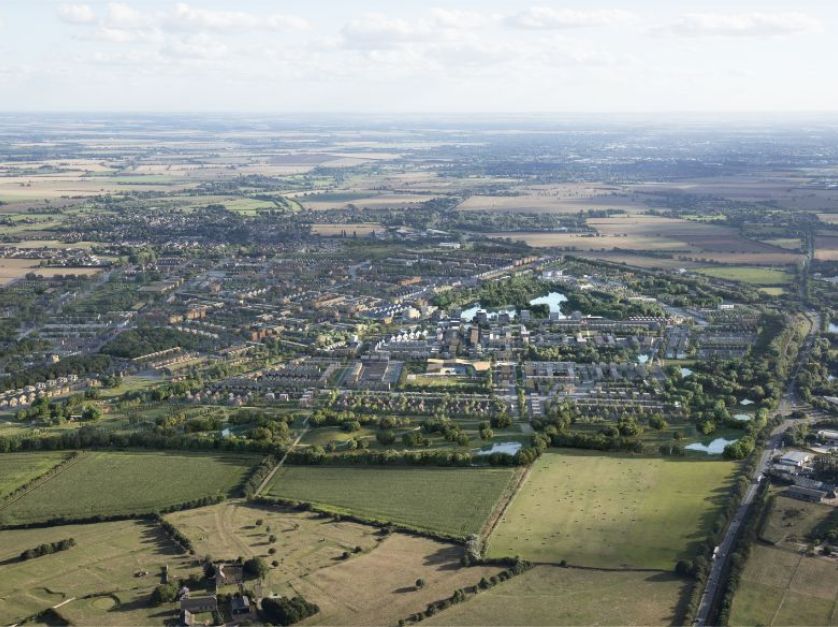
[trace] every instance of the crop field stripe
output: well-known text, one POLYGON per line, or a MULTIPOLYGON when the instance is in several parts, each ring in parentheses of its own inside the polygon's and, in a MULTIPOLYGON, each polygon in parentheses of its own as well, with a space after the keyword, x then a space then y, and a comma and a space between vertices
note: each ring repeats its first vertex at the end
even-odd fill
POLYGON ((14 524, 43 521, 60 518, 78 519, 94 516, 140 514, 202 498, 229 494, 241 481, 250 467, 258 462, 257 458, 249 455, 158 452, 125 452, 98 451, 85 454, 67 469, 57 473, 0 511, 0 524, 14 524))
POLYGON ((512 471, 508 468, 450 468, 404 467, 393 468, 286 466, 276 474, 267 491, 267 495, 324 506, 335 512, 353 514, 373 521, 394 523, 459 537, 479 532, 490 515, 502 493, 508 488, 512 471))
POLYGON ((0 511, 4 510, 26 496, 56 477, 60 475, 71 467, 75 465, 85 456, 85 452, 81 452, 73 458, 63 460, 52 466, 38 477, 35 478, 32 486, 26 490, 7 499, 0 500, 0 511), (56 472, 51 472, 61 465, 61 469, 56 472), (48 474, 47 478, 42 478, 48 474))

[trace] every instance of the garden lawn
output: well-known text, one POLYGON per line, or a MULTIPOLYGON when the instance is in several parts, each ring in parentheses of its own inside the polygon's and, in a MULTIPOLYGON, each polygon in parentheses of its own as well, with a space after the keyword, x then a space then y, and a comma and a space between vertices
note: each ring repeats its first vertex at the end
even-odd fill
POLYGON ((479 532, 503 492, 510 482, 514 471, 506 468, 433 468, 345 467, 305 467, 284 467, 276 474, 267 489, 267 495, 317 504, 372 520, 396 523, 460 537, 479 532))
POLYGON ((489 540, 487 553, 493 557, 516 555, 537 562, 557 563, 564 560, 573 565, 619 568, 626 567, 671 570, 679 559, 691 557, 697 545, 705 539, 728 493, 736 466, 733 462, 677 460, 604 454, 566 450, 546 452, 536 463, 489 540))
POLYGON ((0 505, 0 523, 5 525, 45 521, 59 518, 78 519, 90 517, 146 513, 204 497, 228 494, 241 483, 248 470, 259 458, 251 455, 205 454, 169 452, 87 452, 23 496, 0 505))

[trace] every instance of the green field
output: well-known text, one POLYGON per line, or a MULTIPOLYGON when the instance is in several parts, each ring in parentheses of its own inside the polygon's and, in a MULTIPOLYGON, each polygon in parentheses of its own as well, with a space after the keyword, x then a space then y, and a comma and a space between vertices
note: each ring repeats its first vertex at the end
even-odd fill
POLYGON ((708 276, 725 280, 738 281, 759 286, 779 286, 786 285, 792 280, 793 275, 781 269, 752 266, 714 266, 696 269, 695 272, 708 276))
POLYGON ((611 572, 568 569, 549 566, 540 566, 496 586, 423 622, 429 625, 486 626, 499 625, 522 626, 575 625, 661 625, 680 624, 678 604, 686 582, 676 576, 633 572, 611 572))
POLYGON ((159 582, 162 566, 168 565, 173 579, 200 573, 191 556, 181 554, 156 525, 138 521, 121 521, 86 525, 72 525, 43 528, 0 531, 0 625, 13 624, 58 604, 68 602, 56 611, 71 625, 142 625, 159 624, 178 618, 173 607, 152 608, 146 603, 152 590, 159 582), (21 562, 15 559, 22 550, 68 538, 74 538, 77 545, 67 550, 21 562))
POLYGON ((143 513, 207 496, 227 494, 241 482, 250 466, 258 461, 258 457, 241 455, 223 455, 156 452, 121 453, 115 452, 89 452, 82 454, 78 460, 70 462, 57 474, 40 484, 22 497, 0 505, 0 524, 15 524, 42 521, 63 517, 71 519, 102 515, 143 513))
POLYGON ((769 511, 764 520, 760 533, 760 538, 772 544, 778 544, 784 542, 805 542, 807 537, 818 523, 825 519, 834 509, 828 505, 817 503, 812 503, 777 495, 772 498, 769 511))
POLYGON ((691 549, 704 540, 727 491, 736 466, 731 462, 678 460, 586 453, 567 451, 545 453, 536 463, 490 539, 488 549, 489 556, 518 555, 533 561, 557 563, 562 560, 574 565, 605 567, 638 567, 671 570, 679 558, 691 556, 691 549))
POLYGON ((21 486, 43 474, 66 458, 68 453, 56 452, 39 452, 35 453, 17 453, 0 455, 0 499, 8 495, 21 486))
POLYGON ((501 468, 449 468, 285 467, 278 472, 268 487, 267 495, 319 504, 371 519, 413 526, 456 536, 465 536, 479 531, 514 474, 513 470, 501 468))
POLYGON ((838 625, 838 570, 833 560, 817 557, 810 557, 789 550, 754 544, 733 602, 729 625, 838 625))
POLYGON ((827 505, 811 503, 776 495, 771 500, 760 530, 760 539, 774 546, 757 543, 753 546, 736 592, 730 616, 730 625, 838 625, 838 568, 833 560, 821 557, 810 557, 805 554, 811 532, 834 512, 834 508, 827 505))

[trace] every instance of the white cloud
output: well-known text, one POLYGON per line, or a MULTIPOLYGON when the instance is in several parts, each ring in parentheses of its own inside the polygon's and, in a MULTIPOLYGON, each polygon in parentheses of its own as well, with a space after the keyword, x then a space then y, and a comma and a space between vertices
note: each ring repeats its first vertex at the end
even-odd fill
POLYGON ((204 34, 199 34, 181 39, 176 39, 171 41, 160 50, 163 55, 177 59, 189 58, 190 59, 202 59, 206 60, 223 58, 228 55, 229 50, 226 45, 204 34))
POLYGON ((635 17, 632 13, 619 9, 601 9, 593 10, 559 9, 543 6, 537 6, 506 17, 505 23, 509 26, 515 28, 541 30, 564 29, 615 25, 634 21, 635 17))
POLYGON ((435 25, 444 28, 451 28, 460 30, 465 29, 480 28, 491 24, 499 20, 500 16, 496 14, 486 14, 472 11, 453 9, 435 8, 430 11, 431 17, 435 25))
POLYGON ((693 36, 774 36, 816 31, 822 27, 818 19, 800 12, 779 12, 775 13, 753 12, 751 13, 691 13, 685 15, 670 25, 659 30, 673 34, 693 36))
POLYGON ((148 27, 153 23, 153 16, 150 14, 145 14, 129 5, 122 3, 110 3, 108 6, 108 13, 105 22, 106 26, 114 28, 132 29, 148 27))
POLYGON ((362 17, 351 20, 341 29, 342 46, 348 48, 365 50, 386 49, 407 43, 430 40, 435 37, 442 37, 441 33, 433 29, 424 21, 412 22, 399 18, 392 18, 379 13, 371 13, 362 17))
POLYGON ((275 14, 264 16, 238 11, 217 11, 195 8, 185 3, 178 3, 165 20, 168 25, 177 28, 220 31, 273 30, 300 30, 308 28, 309 24, 305 19, 291 15, 275 14))
POLYGON ((93 24, 97 19, 96 14, 90 6, 86 4, 66 4, 60 6, 58 10, 59 18, 66 22, 74 24, 93 24))
POLYGON ((185 3, 177 3, 168 11, 147 11, 141 10, 130 4, 121 2, 112 2, 107 5, 107 14, 100 20, 88 4, 62 5, 59 9, 59 17, 66 22, 83 25, 96 25, 111 32, 112 40, 123 39, 127 41, 131 40, 126 34, 114 37, 112 33, 119 30, 124 31, 150 29, 174 31, 193 31, 236 32, 262 30, 272 31, 281 30, 303 30, 310 26, 305 19, 293 15, 275 14, 263 15, 239 11, 219 11, 197 8, 185 3))

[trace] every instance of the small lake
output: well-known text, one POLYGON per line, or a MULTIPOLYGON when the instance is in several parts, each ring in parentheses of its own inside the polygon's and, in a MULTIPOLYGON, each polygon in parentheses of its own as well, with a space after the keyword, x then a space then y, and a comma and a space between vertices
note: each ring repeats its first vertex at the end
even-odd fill
POLYGON ((549 292, 547 295, 535 298, 529 301, 529 305, 547 305, 551 313, 558 313, 559 320, 566 317, 561 311, 561 303, 566 302, 568 300, 566 296, 557 292, 549 292))
POLYGON ((522 443, 513 441, 513 442, 494 443, 489 449, 481 449, 475 454, 479 456, 488 455, 495 453, 501 453, 510 455, 514 455, 523 447, 522 443))
MULTIPOLYGON (((561 311, 561 303, 566 302, 568 297, 558 292, 551 292, 545 295, 535 298, 529 301, 529 305, 547 305, 550 312, 558 314, 559 319, 563 319, 566 317, 561 311)), ((470 322, 474 319, 478 312, 487 310, 479 303, 477 303, 462 311, 460 317, 462 321, 470 322)), ((490 319, 496 318, 500 313, 508 313, 511 318, 515 318, 517 313, 514 308, 501 308, 486 313, 490 319)))
POLYGON ((685 450, 703 452, 710 455, 718 455, 722 454, 724 449, 727 445, 737 441, 736 439, 715 438, 707 444, 699 443, 694 443, 684 446, 685 450))
POLYGON ((689 368, 685 367, 681 367, 680 369, 680 373, 683 378, 690 377, 693 373, 693 371, 689 368))
MULTIPOLYGON (((487 311, 478 303, 467 309, 463 310, 460 317, 462 321, 470 322, 473 320, 479 311, 487 311)), ((508 313, 512 319, 516 316, 516 309, 500 309, 495 311, 489 312, 487 314, 490 319, 494 319, 501 313, 508 313)))

